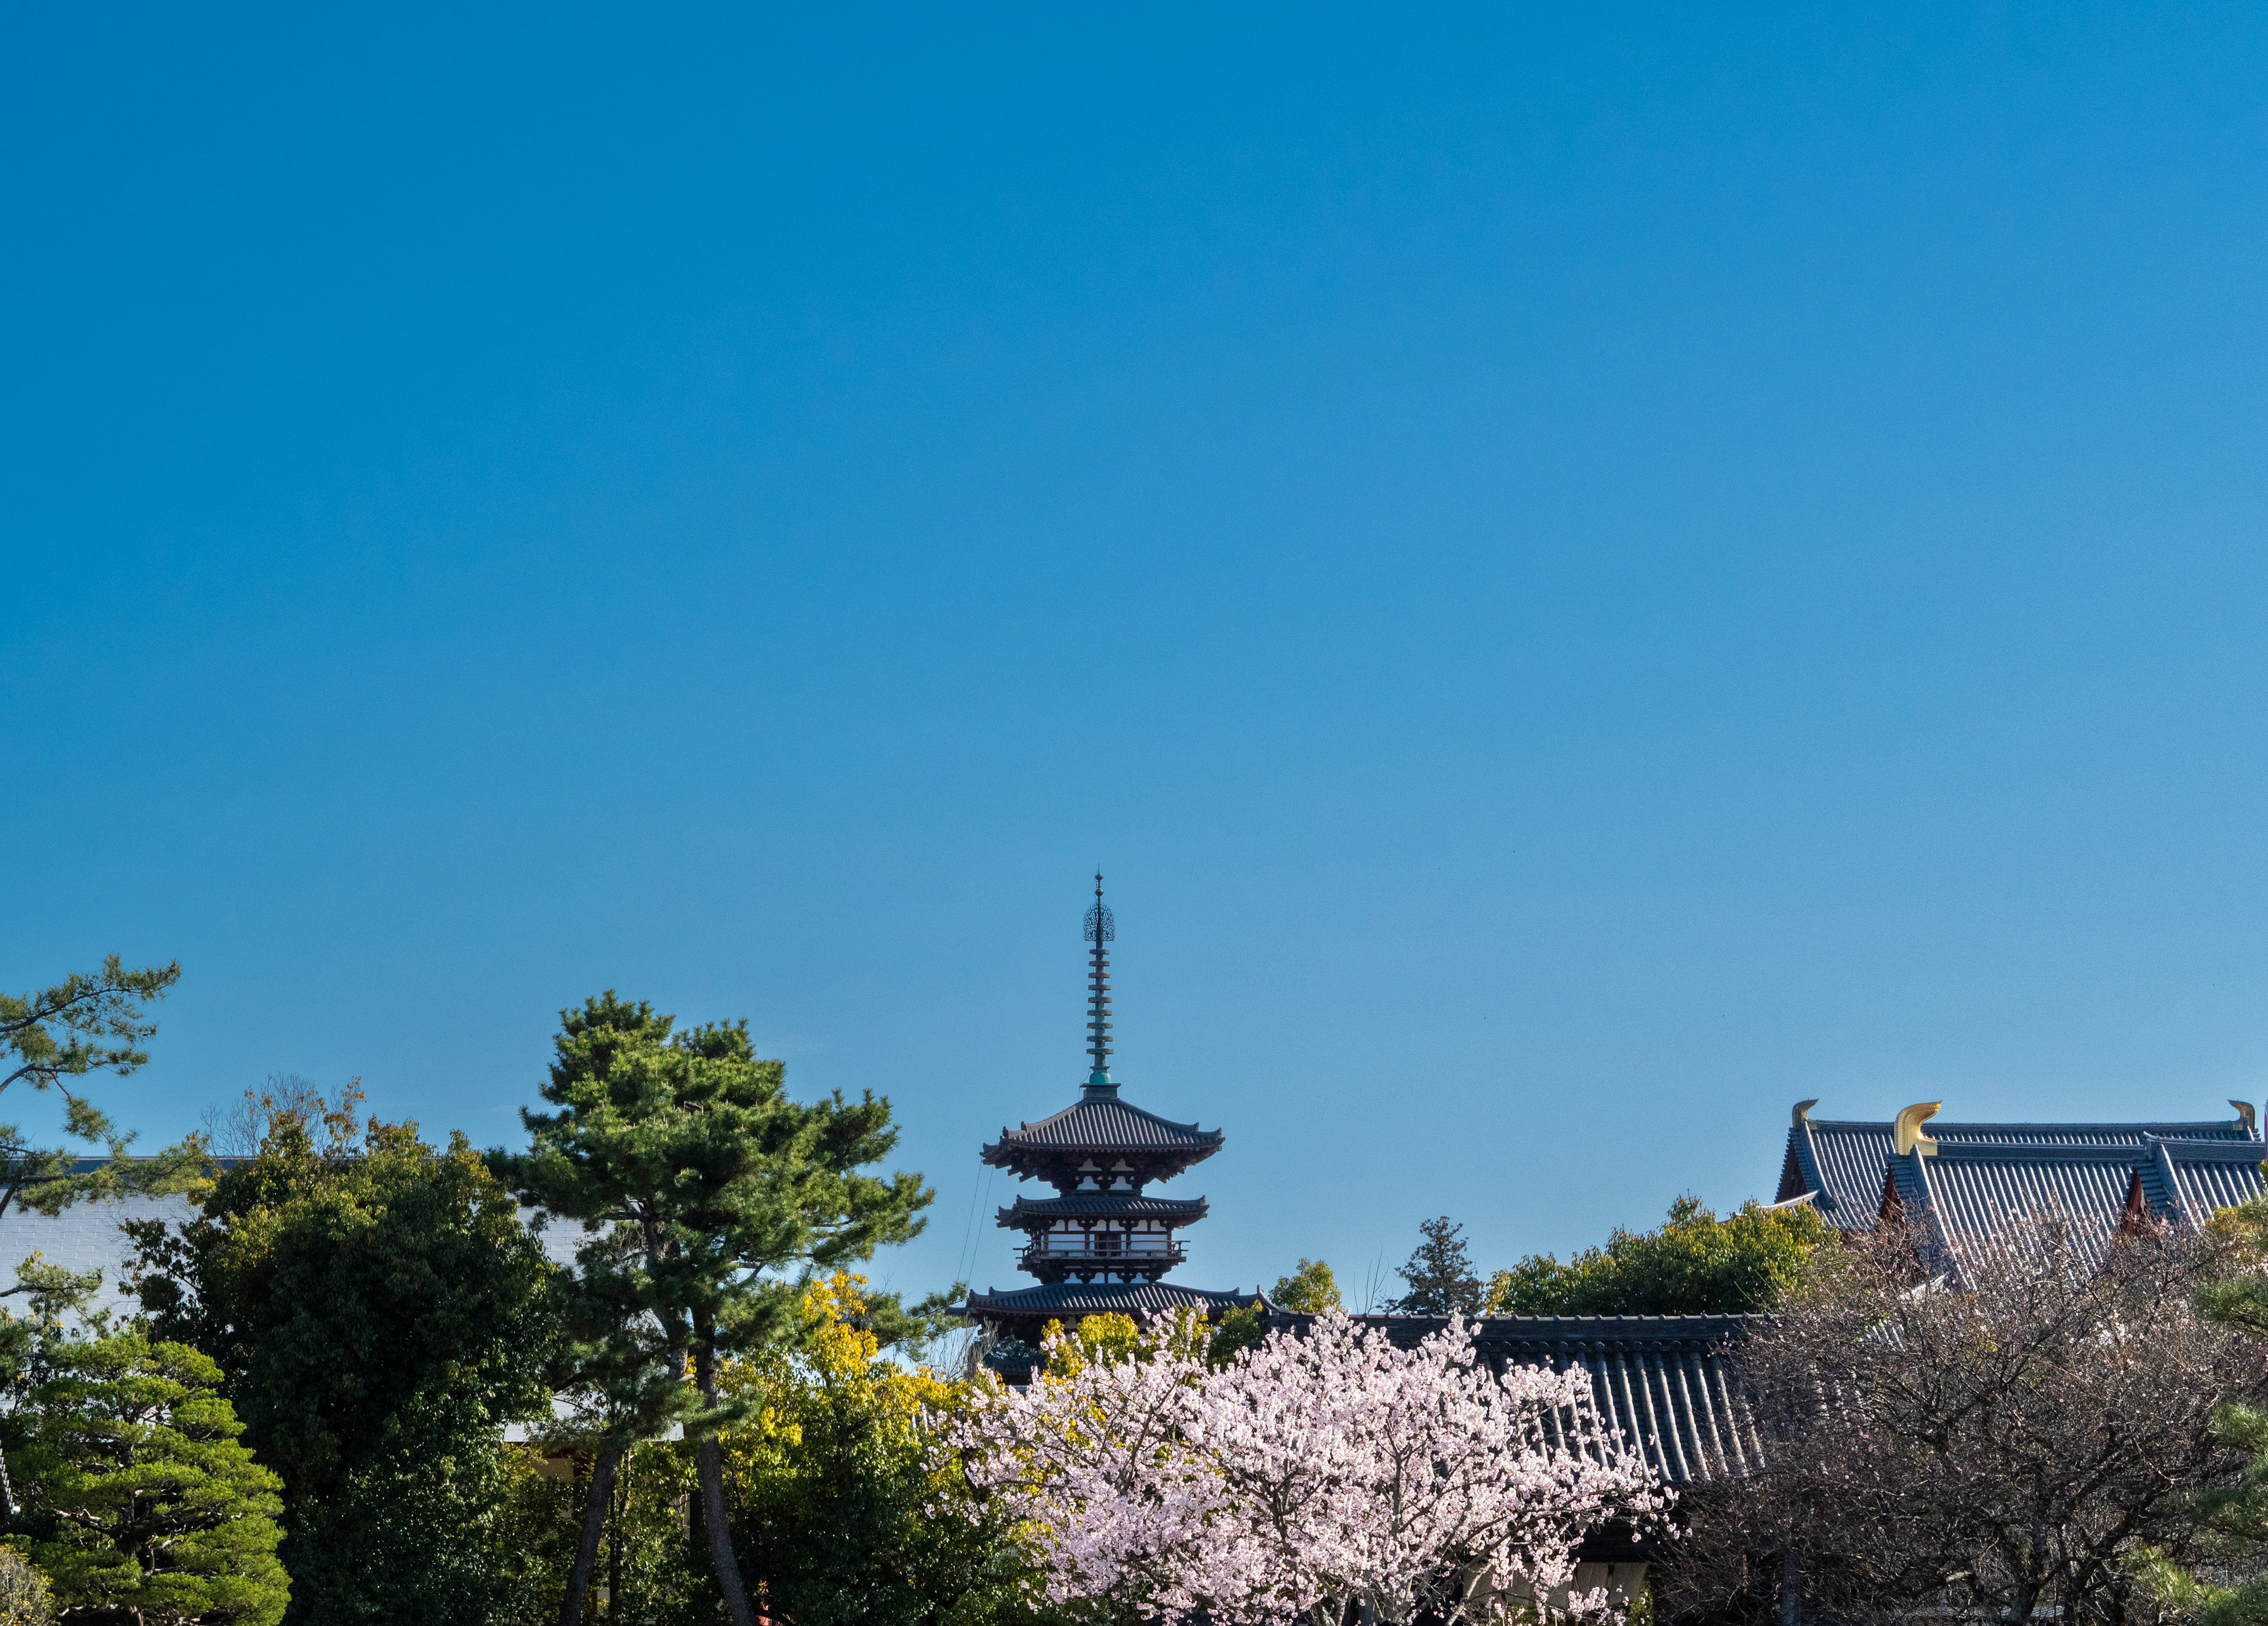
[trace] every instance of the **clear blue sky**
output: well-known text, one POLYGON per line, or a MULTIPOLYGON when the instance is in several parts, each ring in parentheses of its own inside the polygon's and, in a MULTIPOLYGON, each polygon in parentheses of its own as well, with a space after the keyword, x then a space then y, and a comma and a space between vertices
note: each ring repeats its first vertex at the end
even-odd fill
POLYGON ((1174 1188, 1213 1198, 1183 1278, 1247 1288, 1319 1253, 1358 1281, 1436 1211, 1466 1220, 1484 1265, 1654 1220, 1675 1195, 1770 1196, 1792 1100, 1864 1116, 1942 1095, 1949 1115, 2226 1115, 2225 1097, 2268 1093, 2267 18, 2256 7, 1820 8, 875 8, 12 9, 0 35, 0 676, 9 739, 0 984, 25 988, 111 951, 184 964, 149 1071, 108 1097, 156 1137, 274 1071, 364 1083, 381 1110, 504 1142, 541 1075, 558 1008, 610 985, 695 1019, 746 1016, 799 1089, 887 1092, 939 1196, 931 1235, 879 1266, 900 1286, 1015 1281, 976 1146, 1069 1100, 1081 1075, 1079 915, 1099 862, 1120 917, 1119 1074, 1139 1103, 1227 1129, 1225 1152, 1174 1188))

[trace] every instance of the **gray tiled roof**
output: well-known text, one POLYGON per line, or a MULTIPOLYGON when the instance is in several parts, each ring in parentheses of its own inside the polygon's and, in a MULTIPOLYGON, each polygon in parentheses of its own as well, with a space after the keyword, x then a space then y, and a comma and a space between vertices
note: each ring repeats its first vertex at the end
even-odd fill
POLYGON ((2102 1247, 2132 1212, 2184 1227, 2202 1225, 2215 1210, 2249 1200, 2262 1192, 2262 1144, 2242 1139, 2164 1137, 2146 1133, 2139 1144, 2029 1144, 1940 1141, 1933 1154, 1917 1151, 1889 1159, 1889 1186, 1905 1218, 1923 1226, 1948 1262, 1958 1262, 1972 1247, 2001 1233, 2012 1221, 2041 1211, 2058 1211, 2076 1222, 2093 1246, 2102 1247))
POLYGON ((2144 1176, 2154 1208, 2162 1213, 2174 1213, 2191 1225, 2201 1225, 2218 1209, 2237 1205, 2259 1196, 2263 1190, 2262 1148, 2255 1143, 2166 1138, 2153 1141, 2153 1157, 2144 1176))
MULTIPOLYGON (((1519 1317, 1484 1318, 1479 1324, 1476 1347, 1494 1365, 1539 1365, 1563 1372, 1580 1365, 1589 1377, 1598 1413, 1667 1481, 1683 1483, 1740 1474, 1756 1460, 1758 1444, 1748 1407, 1728 1380, 1726 1356, 1749 1324, 1744 1318, 1724 1316, 1519 1317)), ((1386 1329, 1397 1343, 1411 1344, 1447 1324, 1440 1317, 1363 1316, 1357 1321, 1386 1329)), ((1273 1313, 1270 1325, 1303 1326, 1314 1318, 1273 1313)))
POLYGON ((1911 1154, 1890 1159, 1891 1177, 1905 1216, 1924 1225, 1955 1252, 1972 1241, 1997 1236, 2013 1221, 2045 1210, 2059 1211, 2079 1223, 2098 1243, 2111 1235, 2124 1212, 2135 1176, 2151 1157, 2144 1146, 2007 1144, 1982 1142, 1940 1142, 1936 1155, 1911 1154))
POLYGON ((1167 1219, 1177 1224, 1192 1224, 1204 1218, 1209 1209, 1206 1198, 1174 1199, 1126 1193, 1097 1192, 1041 1199, 1017 1197, 1012 1206, 998 1210, 998 1224, 1005 1228, 1052 1218, 1116 1218, 1167 1219))
MULTIPOLYGON (((1890 1122, 1815 1120, 1804 1115, 1791 1126, 1778 1200, 1811 1194, 1830 1222, 1844 1229, 1872 1225, 1878 1216, 1884 1182, 1894 1155, 1890 1122)), ((2017 1147, 2091 1146, 2127 1148, 2142 1152, 2153 1138, 2259 1144, 2241 1119, 2191 1122, 2084 1123, 1978 1123, 1928 1122, 1925 1132, 1941 1146, 1980 1142, 2017 1147)))
POLYGON ((1031 1320, 1112 1313, 1145 1316, 1188 1307, 1211 1314, 1258 1302, 1259 1295, 1197 1289, 1163 1282, 1091 1284, 1059 1283, 1007 1291, 971 1292, 960 1313, 970 1318, 1031 1320))
POLYGON ((1010 1149, 1105 1152, 1195 1151, 1207 1154, 1223 1144, 1221 1130, 1201 1130, 1196 1124, 1174 1122, 1121 1100, 1116 1095, 1091 1092, 1071 1106, 1035 1123, 1027 1122, 1012 1130, 1004 1129, 1000 1141, 982 1150, 986 1162, 998 1162, 1010 1149))

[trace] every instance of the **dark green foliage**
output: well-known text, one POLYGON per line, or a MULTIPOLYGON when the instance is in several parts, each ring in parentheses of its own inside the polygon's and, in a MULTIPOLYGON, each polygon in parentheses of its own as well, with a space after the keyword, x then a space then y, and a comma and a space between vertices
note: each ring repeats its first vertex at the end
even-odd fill
POLYGON ((1235 1307, 1224 1312, 1211 1331, 1206 1350, 1208 1363, 1215 1367, 1227 1365, 1240 1350, 1261 1343, 1265 1335, 1263 1309, 1257 1305, 1235 1307))
POLYGON ((0 1058, 11 1058, 15 1065, 0 1077, 0 1092, 19 1080, 38 1088, 69 1087, 66 1081, 105 1070, 125 1076, 146 1063, 149 1056, 137 1047, 155 1033, 155 1025, 145 1019, 140 1004, 162 998, 180 977, 179 964, 130 970, 113 953, 98 974, 73 974, 55 986, 18 997, 0 994, 0 1058))
POLYGON ((127 1335, 62 1343, 47 1353, 48 1373, 31 1393, 33 1438, 19 1456, 35 1563, 50 1577, 59 1604, 72 1609, 129 1611, 150 1623, 196 1621, 272 1626, 283 1615, 290 1588, 277 1556, 277 1482, 239 1440, 244 1429, 218 1390, 221 1372, 210 1359, 184 1345, 127 1335))
POLYGON ((1662 1227, 1645 1233, 1615 1230, 1605 1247, 1584 1250, 1565 1264, 1550 1255, 1529 1255, 1510 1270, 1498 1272, 1489 1287, 1488 1309, 1498 1314, 1734 1314, 1769 1312, 1807 1279, 1816 1250, 1834 1239, 1833 1231, 1809 1203, 1768 1208, 1751 1201, 1721 1220, 1692 1196, 1675 1200, 1662 1227))
POLYGON ((521 1223, 514 1199, 459 1136, 446 1152, 419 1141, 414 1125, 356 1122, 352 1092, 312 1122, 305 1110, 278 1110, 270 1119, 258 1157, 220 1177, 197 1218, 172 1233, 155 1221, 131 1225, 141 1254, 140 1297, 154 1332, 204 1348, 219 1362, 255 1452, 284 1476, 289 1535, 283 1556, 295 1579, 294 1622, 482 1622, 519 1582, 521 1556, 499 1532, 512 1475, 500 1427, 548 1409, 542 1369, 553 1340, 552 1268, 521 1223))
MULTIPOLYGON (((916 1175, 884 1179, 859 1172, 888 1154, 896 1139, 887 1100, 797 1102, 786 1094, 783 1063, 756 1056, 743 1022, 675 1030, 674 1019, 610 992, 563 1016, 544 1099, 556 1111, 522 1114, 533 1144, 527 1153, 491 1152, 490 1163, 529 1203, 586 1227, 569 1306, 576 1384, 598 1401, 594 1446, 609 1469, 615 1453, 680 1419, 696 1445, 703 1510, 723 1500, 716 1431, 740 1412, 717 1387, 721 1360, 764 1350, 792 1335, 804 1277, 869 1256, 877 1246, 913 1236, 932 1195, 916 1175)), ((734 1621, 754 1620, 723 1523, 710 1528, 711 1565, 734 1621)), ((594 1495, 586 1536, 595 1544, 602 1511, 594 1495)))
POLYGON ((718 1354, 765 1348, 792 1327, 803 1270, 828 1270, 916 1233, 931 1193, 914 1174, 880 1178, 858 1172, 886 1156, 896 1142, 887 1100, 796 1102, 786 1095, 783 1063, 756 1057, 743 1022, 674 1031, 674 1019, 609 993, 563 1015, 557 1056, 542 1096, 560 1110, 523 1115, 534 1144, 526 1154, 490 1153, 490 1164, 531 1203, 567 1219, 592 1222, 602 1241, 623 1226, 627 1247, 593 1249, 582 1275, 627 1307, 655 1311, 699 1347, 718 1354))
MULTIPOLYGON (((2207 1626, 2268 1626, 2268 1407, 2242 1402, 2223 1407, 2217 1420, 2221 1437, 2248 1458, 2240 1474, 2195 1498, 2191 1519, 2199 1551, 2186 1563, 2176 1563, 2159 1549, 2145 1554, 2135 1567, 2145 1591, 2176 1615, 2207 1626)), ((2199 1307, 2209 1322, 2244 1336, 2255 1349, 2268 1349, 2268 1199, 2257 1199, 2216 1216, 2213 1238, 2223 1250, 2221 1277, 2199 1293, 2199 1307)))
MULTIPOLYGON (((1280 1277, 1265 1297, 1276 1309, 1297 1314, 1317 1314, 1343 1306, 1334 1274, 1327 1262, 1301 1258, 1295 1274, 1280 1277)), ((1259 1343, 1265 1336, 1264 1311, 1257 1305, 1226 1311, 1215 1326, 1207 1348, 1208 1363, 1215 1366, 1226 1365, 1241 1350, 1259 1343)))
POLYGON ((1462 1226, 1445 1216, 1421 1223, 1422 1241, 1408 1262, 1396 1269, 1409 1290, 1389 1307, 1403 1314, 1440 1316, 1459 1313, 1470 1317, 1481 1313, 1484 1302, 1484 1288, 1469 1256, 1462 1226))
POLYGON ((18 1202, 50 1215, 82 1199, 197 1189, 206 1171, 198 1147, 189 1141, 147 1158, 129 1159, 133 1136, 122 1131, 74 1086, 74 1081, 97 1072, 131 1075, 150 1059, 142 1046, 157 1030, 142 1006, 164 997, 180 976, 178 963, 132 970, 114 953, 95 974, 72 974, 59 984, 20 996, 0 995, 0 1092, 20 1081, 39 1091, 56 1090, 64 1097, 66 1132, 108 1155, 109 1161, 90 1172, 74 1173, 72 1151, 33 1146, 15 1125, 0 1125, 0 1214, 18 1202))
POLYGON ((1333 1272, 1327 1262, 1301 1258, 1295 1274, 1280 1277, 1267 1297, 1280 1308, 1295 1313, 1317 1314, 1343 1307, 1341 1294, 1333 1272))

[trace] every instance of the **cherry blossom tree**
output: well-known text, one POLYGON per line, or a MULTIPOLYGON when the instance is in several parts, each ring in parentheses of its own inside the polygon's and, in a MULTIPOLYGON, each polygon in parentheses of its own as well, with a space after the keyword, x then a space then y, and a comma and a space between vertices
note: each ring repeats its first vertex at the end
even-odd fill
POLYGON ((1299 1334, 1280 1330, 1216 1371, 1204 1363, 1203 1326, 1190 1317, 1157 1331, 1130 1355, 1086 1360, 1075 1339, 1049 1340, 1050 1374, 1021 1391, 995 1387, 947 1431, 979 1490, 1002 1499, 1034 1535, 1051 1600, 1112 1598, 1152 1617, 1252 1626, 1292 1620, 1402 1623, 1424 1613, 1455 1626, 1551 1616, 1612 1621, 1619 1606, 1604 1590, 1572 1593, 1575 1547, 1586 1531, 1609 1518, 1646 1520, 1666 1497, 1636 1455, 1597 1417, 1587 1376, 1521 1366, 1496 1374, 1474 1352, 1474 1329, 1460 1320, 1411 1350, 1334 1311, 1299 1334))

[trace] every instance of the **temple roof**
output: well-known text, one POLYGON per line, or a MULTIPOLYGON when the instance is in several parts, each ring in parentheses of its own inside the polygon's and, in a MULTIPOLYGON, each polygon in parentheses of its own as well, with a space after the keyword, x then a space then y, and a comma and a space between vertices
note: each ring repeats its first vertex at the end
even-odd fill
MULTIPOLYGON (((1872 1225, 1879 1215, 1885 1180, 1896 1152, 1891 1122, 1822 1121, 1809 1118, 1807 1106, 1798 1108, 1791 1128, 1778 1197, 1781 1202, 1809 1195, 1830 1222, 1843 1230, 1872 1225)), ((2011 1149, 2067 1147, 2122 1148, 2146 1155, 2148 1144, 2156 1139, 2261 1145, 2250 1122, 2242 1116, 2224 1121, 2119 1123, 1984 1123, 1926 1122, 1926 1136, 1941 1147, 1983 1143, 2011 1149)))
POLYGON ((2264 1186, 2264 1169, 2254 1143, 2165 1138, 2153 1141, 2153 1158, 2146 1174, 2154 1207, 2162 1212, 2175 1212, 2192 1225, 2200 1225, 2218 1209, 2237 1205, 2261 1195, 2264 1186))
POLYGON ((1933 1153, 1919 1150, 1890 1157, 1877 1211, 1893 1204, 1908 1220, 1921 1226, 1948 1264, 1957 1264, 1971 1249, 1999 1236, 2012 1221, 2045 1210, 2059 1212, 2076 1221, 2091 1247, 2102 1247, 2121 1227, 2146 1218, 2190 1229, 2203 1225, 2215 1210, 2250 1200, 2263 1190, 2261 1143, 2243 1139, 2169 1137, 2146 1134, 2138 1145, 2025 1144, 1940 1140, 1933 1153))
POLYGON ((959 1313, 968 1319, 1035 1321, 1107 1313, 1149 1316, 1186 1307, 1211 1315, 1261 1302, 1260 1295, 1197 1289, 1161 1281, 1125 1284, 1094 1284, 1058 1283, 1006 1291, 971 1292, 959 1313))
MULTIPOLYGON (((1681 1484, 1742 1474, 1757 1458, 1757 1441, 1752 1416, 1727 1375, 1727 1355, 1750 1324, 1745 1317, 1697 1316, 1499 1317, 1479 1321, 1475 1347, 1498 1370, 1513 1365, 1587 1371, 1601 1419, 1617 1431, 1669 1483, 1681 1484)), ((1354 1317, 1364 1325, 1382 1328, 1397 1345, 1410 1346, 1446 1325, 1445 1318, 1396 1316, 1354 1317)), ((1270 1313, 1268 1327, 1305 1327, 1314 1317, 1270 1313)), ((1556 1416, 1545 1426, 1556 1431, 1556 1416)))
POLYGON ((1174 1199, 1127 1193, 1096 1192, 1041 1199, 1017 1197, 1011 1207, 998 1210, 998 1225, 1010 1228, 1060 1218, 1158 1218, 1178 1225, 1191 1224, 1204 1218, 1209 1208, 1206 1198, 1174 1199))
MULTIPOLYGON (((1078 1102, 1045 1119, 1003 1130, 1000 1141, 982 1148, 983 1161, 1027 1176, 1059 1169, 1072 1157, 1097 1155, 1132 1156, 1176 1172, 1211 1154, 1223 1144, 1223 1132, 1170 1121, 1118 1099, 1116 1085, 1088 1085, 1078 1102)), ((1152 1173, 1146 1178, 1167 1178, 1167 1174, 1152 1173)))

